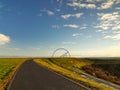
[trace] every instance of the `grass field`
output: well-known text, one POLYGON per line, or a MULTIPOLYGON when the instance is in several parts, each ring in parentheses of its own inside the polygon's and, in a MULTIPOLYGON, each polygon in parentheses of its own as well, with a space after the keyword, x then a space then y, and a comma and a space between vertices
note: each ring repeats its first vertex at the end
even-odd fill
POLYGON ((78 82, 86 86, 91 88, 93 90, 114 90, 114 89, 100 84, 94 81, 81 76, 77 73, 75 73, 73 69, 77 69, 77 70, 79 69, 80 70, 83 66, 92 64, 93 63, 87 60, 83 60, 72 58, 53 58, 55 59, 51 58, 45 58, 43 59, 34 59, 35 62, 39 63, 39 64, 48 68, 52 70, 65 76, 77 81, 78 82))
POLYGON ((20 64, 26 60, 25 58, 0 58, 0 90, 4 90, 2 89, 5 88, 6 84, 8 83, 15 71, 20 64))
POLYGON ((101 58, 85 58, 88 60, 94 62, 94 64, 120 64, 120 57, 105 57, 107 58, 103 57, 101 58))
POLYGON ((73 70, 73 68, 76 69, 80 69, 84 66, 92 64, 92 62, 88 60, 84 59, 70 58, 56 58, 50 59, 49 57, 49 60, 55 64, 56 64, 64 68, 71 70, 73 70))

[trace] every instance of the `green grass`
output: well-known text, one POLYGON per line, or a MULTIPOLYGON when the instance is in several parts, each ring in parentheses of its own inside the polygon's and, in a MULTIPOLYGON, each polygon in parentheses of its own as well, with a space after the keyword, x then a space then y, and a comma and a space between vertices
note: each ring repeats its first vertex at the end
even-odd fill
POLYGON ((56 64, 62 67, 67 69, 72 70, 76 68, 80 69, 84 66, 92 64, 92 62, 88 60, 84 59, 70 58, 52 58, 50 59, 49 57, 49 60, 55 64, 56 64))
POLYGON ((6 82, 9 82, 7 81, 9 79, 5 80, 7 76, 9 76, 10 72, 12 72, 14 70, 14 68, 16 68, 17 65, 19 65, 21 63, 26 60, 25 58, 0 58, 0 88, 3 87, 3 86, 6 82), (3 83, 5 83, 3 84, 3 83))

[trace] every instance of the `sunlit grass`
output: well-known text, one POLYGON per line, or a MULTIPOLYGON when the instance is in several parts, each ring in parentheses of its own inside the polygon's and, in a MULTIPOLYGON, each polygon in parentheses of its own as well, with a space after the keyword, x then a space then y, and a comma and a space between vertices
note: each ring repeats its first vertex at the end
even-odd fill
POLYGON ((93 90, 114 90, 114 89, 103 85, 94 81, 81 76, 79 74, 72 71, 71 72, 71 68, 72 66, 76 67, 80 67, 79 68, 87 64, 93 63, 92 62, 79 60, 81 61, 79 63, 76 59, 75 62, 73 58, 73 60, 71 59, 64 58, 60 59, 59 58, 57 59, 53 59, 55 60, 48 58, 50 59, 34 59, 35 62, 39 63, 39 64, 48 68, 54 71, 70 78, 80 82, 86 86, 91 88, 93 90), (61 65, 59 67, 59 64, 63 64, 61 65), (73 64, 74 62, 74 66, 73 64))
POLYGON ((67 69, 79 68, 80 69, 84 66, 92 64, 92 61, 89 61, 84 59, 70 58, 54 58, 50 59, 49 57, 49 60, 58 65, 67 69))
POLYGON ((23 61, 27 60, 24 58, 0 58, 0 90, 3 90, 4 88, 11 78, 16 70, 19 64, 20 65, 23 61))

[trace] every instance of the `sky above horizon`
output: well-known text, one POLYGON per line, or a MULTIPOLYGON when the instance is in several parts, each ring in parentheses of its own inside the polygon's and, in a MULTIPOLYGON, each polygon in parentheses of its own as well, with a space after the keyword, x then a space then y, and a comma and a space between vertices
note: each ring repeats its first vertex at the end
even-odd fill
POLYGON ((60 48, 64 48, 68 50, 70 52, 71 56, 77 56, 84 57, 95 56, 99 57, 103 56, 108 57, 116 56, 120 56, 120 0, 0 0, 0 56, 36 56, 47 57, 52 56, 52 54, 56 49, 60 48))

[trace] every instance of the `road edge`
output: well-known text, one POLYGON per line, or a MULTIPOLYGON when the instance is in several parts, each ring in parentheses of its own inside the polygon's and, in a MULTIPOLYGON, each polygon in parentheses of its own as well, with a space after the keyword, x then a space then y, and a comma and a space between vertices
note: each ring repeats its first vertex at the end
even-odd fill
POLYGON ((72 82, 73 83, 78 85, 86 89, 87 90, 92 90, 90 88, 86 87, 83 85, 75 81, 70 78, 66 77, 66 76, 56 72, 51 69, 44 66, 38 63, 33 60, 33 62, 34 62, 38 65, 47 70, 51 71, 52 73, 56 73, 55 74, 60 76, 72 82))
POLYGON ((27 61, 29 60, 26 60, 24 61, 20 64, 17 66, 16 65, 16 69, 14 73, 14 74, 10 80, 7 85, 8 85, 6 88, 6 90, 9 90, 13 82, 14 81, 18 71, 19 71, 20 68, 22 64, 23 64, 27 61))

